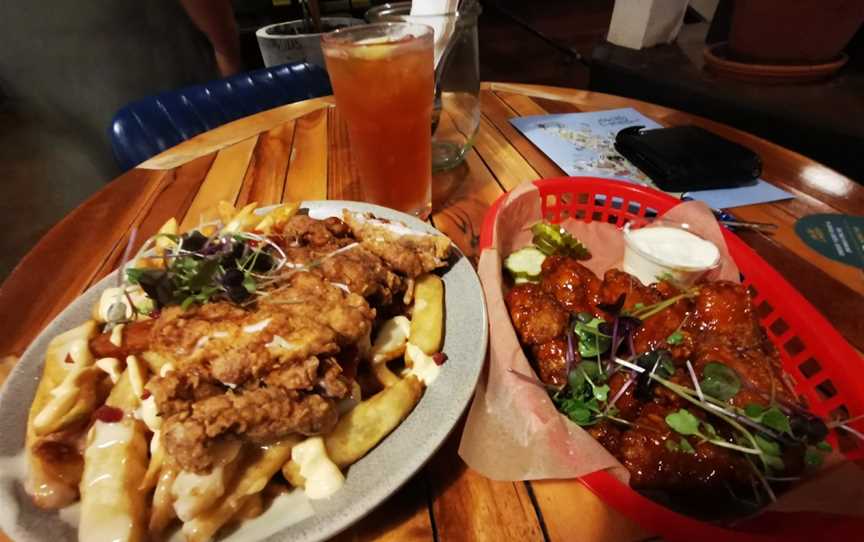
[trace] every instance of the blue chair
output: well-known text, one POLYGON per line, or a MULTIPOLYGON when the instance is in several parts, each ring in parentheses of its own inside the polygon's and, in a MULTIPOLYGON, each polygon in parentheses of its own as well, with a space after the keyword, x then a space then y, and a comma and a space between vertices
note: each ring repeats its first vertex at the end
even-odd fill
POLYGON ((115 158, 124 171, 132 168, 160 152, 194 136, 234 120, 283 105, 332 93, 327 72, 319 66, 298 62, 252 71, 204 84, 162 93, 130 103, 118 111, 112 120, 109 134, 115 158))

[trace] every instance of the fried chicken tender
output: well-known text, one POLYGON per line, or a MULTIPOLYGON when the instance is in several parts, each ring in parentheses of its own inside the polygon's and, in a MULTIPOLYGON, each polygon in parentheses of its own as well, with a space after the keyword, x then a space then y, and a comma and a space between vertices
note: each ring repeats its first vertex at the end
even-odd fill
POLYGON ((412 279, 446 265, 451 249, 450 239, 439 235, 421 234, 409 229, 404 225, 387 220, 343 210, 343 219, 364 248, 381 258, 390 268, 412 279))
POLYGON ((261 443, 274 441, 294 433, 313 435, 330 430, 336 422, 335 400, 347 396, 351 386, 334 357, 344 348, 349 351, 369 334, 375 313, 361 296, 345 292, 310 272, 295 272, 285 278, 285 285, 273 291, 252 309, 244 309, 224 302, 210 303, 184 311, 176 307, 164 310, 151 331, 151 349, 170 360, 176 370, 152 379, 148 385, 163 421, 166 451, 185 470, 202 473, 213 467, 210 448, 226 439, 238 439, 261 443))

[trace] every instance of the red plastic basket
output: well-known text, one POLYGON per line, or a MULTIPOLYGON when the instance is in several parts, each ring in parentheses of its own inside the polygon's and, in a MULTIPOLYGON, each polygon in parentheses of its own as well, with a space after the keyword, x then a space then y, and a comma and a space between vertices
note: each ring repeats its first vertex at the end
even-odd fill
MULTIPOLYGON (((749 287, 754 297, 754 304, 762 325, 779 351, 786 372, 794 378, 797 392, 806 399, 811 410, 825 419, 849 418, 864 413, 864 367, 860 356, 812 305, 808 302, 776 271, 734 234, 724 229, 723 233, 730 252, 743 276, 743 284, 749 287)), ((732 541, 811 540, 815 539, 852 540, 864 537, 864 522, 847 516, 811 513, 765 513, 732 529, 718 526, 681 515, 644 497, 602 470, 584 477, 579 480, 611 506, 649 530, 671 540, 710 542, 732 541)), ((591 177, 565 177, 534 181, 542 198, 541 207, 544 219, 556 223, 568 217, 588 222, 599 221, 622 226, 629 221, 642 222, 662 214, 680 202, 676 199, 656 190, 623 182, 591 177)), ((828 440, 851 460, 864 458, 864 446, 850 435, 833 432, 828 440)), ((481 249, 491 245, 493 225, 505 194, 493 204, 485 216, 480 239, 481 249)), ((851 424, 864 431, 860 422, 851 424)))

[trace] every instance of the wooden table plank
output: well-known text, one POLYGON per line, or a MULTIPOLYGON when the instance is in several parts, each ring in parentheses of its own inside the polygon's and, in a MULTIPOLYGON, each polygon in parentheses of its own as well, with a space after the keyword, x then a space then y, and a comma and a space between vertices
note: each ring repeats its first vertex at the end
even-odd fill
POLYGON ((242 184, 258 139, 257 135, 223 148, 218 152, 197 194, 184 217, 177 217, 180 224, 180 231, 186 231, 205 221, 215 218, 216 206, 221 201, 236 202, 242 184))
POLYGON ((136 167, 142 169, 171 169, 203 155, 209 154, 287 122, 305 115, 310 112, 329 107, 334 102, 331 96, 285 105, 228 123, 189 139, 153 157, 136 167))
POLYGON ((428 504, 427 476, 425 470, 419 473, 403 487, 373 511, 363 520, 331 540, 335 542, 364 542, 373 540, 379 542, 431 542, 436 539, 428 504))
POLYGON ((290 154, 294 137, 295 121, 291 120, 260 134, 254 151, 241 189, 237 199, 237 207, 253 202, 257 202, 262 205, 272 204, 281 202, 284 191, 288 162, 287 158, 290 154))
POLYGON ((499 97, 490 90, 482 90, 481 95, 481 107, 484 115, 501 133, 542 178, 550 178, 565 175, 564 171, 532 143, 522 136, 508 121, 512 118, 523 116, 512 109, 499 97))
POLYGON ((328 119, 326 110, 320 109, 297 119, 296 124, 294 142, 292 147, 283 196, 283 201, 294 201, 327 199, 328 119))
POLYGON ((346 123, 336 108, 329 108, 328 113, 328 138, 329 142, 327 172, 327 199, 337 199, 359 201, 363 201, 363 191, 357 170, 351 158, 351 154, 346 123))
POLYGON ((505 190, 510 190, 521 183, 541 178, 538 173, 509 143, 505 137, 485 116, 481 116, 481 124, 474 147, 483 159, 486 164, 495 175, 497 180, 505 190))
POLYGON ((543 511, 543 515, 550 542, 567 542, 575 539, 577 532, 579 540, 589 540, 593 542, 634 542, 644 540, 652 536, 621 514, 605 505, 602 501, 592 494, 588 488, 571 480, 544 480, 531 483, 538 504, 543 511))
POLYGON ((461 429, 460 423, 440 451, 430 462, 428 466, 435 522, 439 540, 443 542, 460 541, 540 541, 544 539, 537 514, 526 488, 522 483, 492 481, 478 474, 466 466, 457 455, 457 451, 461 429))
POLYGON ((0 353, 20 355, 30 342, 47 323, 86 288, 110 251, 119 243, 139 212, 141 202, 148 200, 159 186, 166 171, 133 170, 123 175, 85 202, 52 228, 15 268, 0 289, 0 353))

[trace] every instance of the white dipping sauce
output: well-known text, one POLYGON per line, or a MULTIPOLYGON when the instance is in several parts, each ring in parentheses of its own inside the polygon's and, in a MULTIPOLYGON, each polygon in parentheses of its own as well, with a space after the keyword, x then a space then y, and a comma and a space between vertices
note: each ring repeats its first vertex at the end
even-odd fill
POLYGON ((649 227, 629 232, 630 241, 636 248, 670 266, 684 268, 706 268, 715 264, 719 256, 719 251, 716 245, 682 229, 667 227, 649 227))
POLYGON ((720 253, 716 245, 684 229, 664 226, 656 226, 633 230, 625 227, 626 246, 623 265, 624 271, 636 276, 645 285, 667 278, 685 286, 690 285, 708 270, 716 266, 719 261, 720 253))

